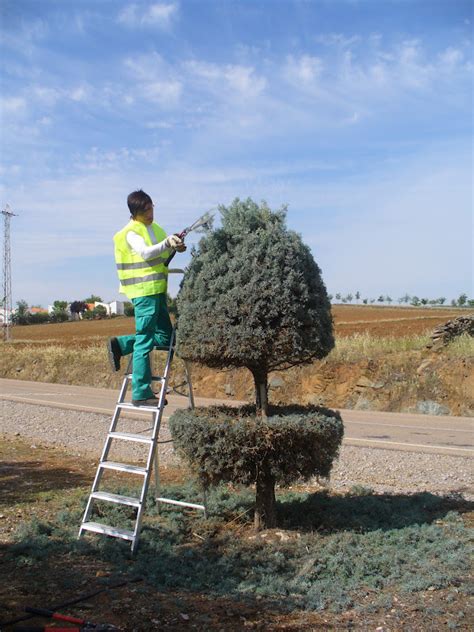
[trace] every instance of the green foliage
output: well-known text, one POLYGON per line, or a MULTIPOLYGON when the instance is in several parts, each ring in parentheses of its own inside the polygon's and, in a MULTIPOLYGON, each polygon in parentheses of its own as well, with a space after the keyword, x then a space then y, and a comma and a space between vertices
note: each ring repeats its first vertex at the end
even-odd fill
POLYGON ((49 322, 50 318, 49 314, 46 312, 39 312, 30 314, 29 313, 28 324, 43 324, 49 322))
POLYGON ((17 308, 14 314, 12 314, 12 323, 20 325, 24 325, 28 324, 29 320, 29 308, 28 303, 24 300, 19 300, 17 303, 17 308))
POLYGON ((71 313, 74 313, 79 314, 87 311, 88 309, 87 305, 85 301, 76 300, 72 302, 71 301, 70 308, 71 313))
POLYGON ((169 314, 177 315, 177 303, 176 299, 167 294, 167 305, 169 314))
POLYGON ((328 409, 309 406, 270 407, 270 417, 263 420, 256 416, 255 406, 236 408, 222 407, 200 408, 192 410, 178 410, 171 416, 169 423, 175 445, 187 458, 205 486, 223 481, 246 484, 256 483, 259 472, 266 470, 279 484, 288 484, 298 479, 308 479, 314 475, 329 476, 333 460, 337 456, 343 434, 343 424, 339 413, 328 409))
POLYGON ((107 309, 102 305, 96 305, 92 311, 94 317, 101 318, 107 317, 107 309))
MULTIPOLYGON (((155 510, 151 501, 146 516, 140 547, 131 568, 128 543, 92 536, 77 541, 77 527, 81 513, 80 507, 63 510, 50 522, 34 520, 17 528, 14 544, 6 548, 3 557, 19 566, 33 567, 53 559, 63 574, 68 572, 68 559, 80 559, 81 569, 104 560, 116 576, 125 577, 132 571, 158 590, 186 590, 241 599, 265 598, 285 605, 286 609, 335 610, 357 607, 362 593, 377 591, 372 604, 379 609, 387 608, 394 593, 417 592, 432 587, 439 588, 456 587, 456 591, 466 591, 464 583, 470 567, 469 542, 472 530, 465 527, 459 514, 449 511, 455 502, 426 493, 411 495, 330 496, 326 494, 283 494, 281 508, 289 521, 286 541, 253 539, 241 535, 249 500, 248 491, 241 493, 221 486, 211 493, 211 520, 215 530, 211 533, 206 521, 186 512, 177 511, 169 506, 161 507, 159 522, 154 520, 155 510)), ((165 497, 189 498, 192 490, 174 487, 161 490, 165 497)), ((85 576, 74 565, 70 580, 76 579, 78 590, 85 576)), ((121 493, 133 495, 133 490, 121 489, 121 493)))
POLYGON ((67 301, 60 300, 56 300, 53 304, 53 310, 49 317, 52 322, 64 322, 70 318, 66 310, 68 305, 67 301))
POLYGON ((133 303, 127 301, 127 302, 124 303, 124 315, 127 317, 133 317, 134 315, 134 308, 133 303))
POLYGON ((96 302, 103 302, 101 297, 91 294, 92 295, 88 297, 83 299, 84 302, 88 304, 92 304, 96 302))
POLYGON ((268 371, 305 363, 326 356, 334 346, 333 329, 329 301, 320 270, 300 236, 285 226, 285 207, 273 213, 264 202, 259 206, 250 199, 243 201, 236 199, 229 207, 221 206, 222 226, 201 239, 198 249, 194 251, 178 297, 179 324, 178 341, 179 354, 184 358, 215 367, 245 367, 266 377, 268 371))

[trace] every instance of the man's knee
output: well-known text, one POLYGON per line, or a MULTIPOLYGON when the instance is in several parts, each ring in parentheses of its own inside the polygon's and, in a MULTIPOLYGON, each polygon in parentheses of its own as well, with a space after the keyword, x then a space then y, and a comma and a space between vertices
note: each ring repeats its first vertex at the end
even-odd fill
POLYGON ((155 319, 151 316, 142 317, 136 318, 135 324, 136 332, 137 336, 143 335, 141 336, 153 335, 155 323, 155 319))

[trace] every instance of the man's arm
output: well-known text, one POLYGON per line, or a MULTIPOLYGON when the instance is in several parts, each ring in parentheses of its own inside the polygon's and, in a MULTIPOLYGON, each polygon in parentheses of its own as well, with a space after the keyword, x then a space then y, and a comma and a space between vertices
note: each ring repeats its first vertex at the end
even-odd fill
POLYGON ((171 248, 176 248, 176 239, 182 244, 182 240, 173 235, 169 236, 164 240, 155 245, 148 246, 143 238, 133 231, 127 233, 126 238, 127 242, 131 249, 142 257, 145 261, 158 257, 165 251, 171 248))

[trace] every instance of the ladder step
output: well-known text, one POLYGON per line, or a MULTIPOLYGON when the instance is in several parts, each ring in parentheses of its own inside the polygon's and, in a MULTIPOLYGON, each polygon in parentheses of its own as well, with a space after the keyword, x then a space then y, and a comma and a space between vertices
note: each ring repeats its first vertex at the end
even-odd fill
POLYGON ((160 497, 155 499, 157 501, 162 503, 180 506, 187 507, 200 510, 205 511, 205 507, 203 504, 199 504, 182 501, 160 497))
POLYGON ((99 523, 91 522, 86 522, 81 525, 80 529, 102 534, 131 541, 134 541, 135 537, 134 532, 128 530, 122 529, 99 523))
POLYGON ((115 462, 109 461, 104 461, 99 463, 99 467, 106 469, 114 470, 146 476, 147 472, 146 468, 134 465, 115 462))
POLYGON ((143 406, 145 405, 138 406, 134 405, 131 403, 118 403, 116 408, 131 410, 136 411, 134 412, 141 411, 147 411, 156 413, 159 409, 159 407, 157 406, 143 406))
POLYGON ((137 509, 140 505, 139 499, 131 497, 115 494, 107 492, 93 492, 91 495, 92 498, 99 500, 130 506, 137 507, 137 509))
POLYGON ((123 432, 115 432, 109 432, 109 437, 115 439, 121 439, 129 441, 137 442, 141 443, 150 444, 153 442, 153 439, 140 434, 135 434, 123 432))
MULTIPOLYGON (((152 381, 157 382, 161 382, 165 379, 161 376, 153 376, 152 374, 151 379, 152 381)), ((127 373, 123 375, 127 380, 131 380, 133 375, 132 373, 127 373)))

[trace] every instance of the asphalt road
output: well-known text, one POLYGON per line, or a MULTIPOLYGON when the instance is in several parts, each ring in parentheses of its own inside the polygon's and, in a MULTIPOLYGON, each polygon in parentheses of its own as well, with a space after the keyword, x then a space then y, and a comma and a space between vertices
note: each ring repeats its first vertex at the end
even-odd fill
MULTIPOLYGON (((405 413, 392 413, 368 411, 340 410, 345 426, 344 444, 349 445, 428 453, 470 456, 474 454, 474 419, 466 417, 417 415, 405 413)), ((118 394, 115 390, 7 379, 0 379, 0 400, 4 400, 2 414, 7 414, 9 400, 26 403, 76 410, 112 414, 118 394)), ((165 420, 178 408, 187 406, 187 399, 170 393, 167 397, 169 403, 165 410, 165 420)), ((196 405, 223 404, 223 400, 196 398, 196 405)))

